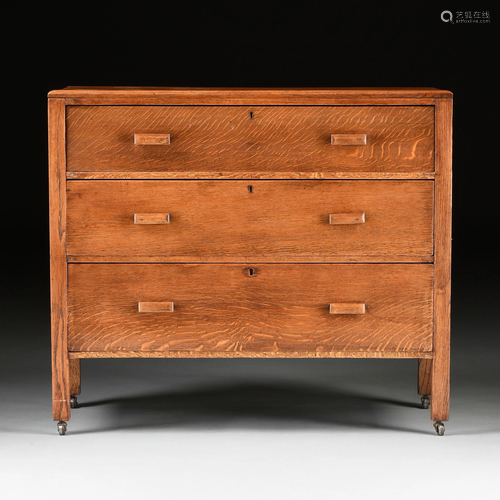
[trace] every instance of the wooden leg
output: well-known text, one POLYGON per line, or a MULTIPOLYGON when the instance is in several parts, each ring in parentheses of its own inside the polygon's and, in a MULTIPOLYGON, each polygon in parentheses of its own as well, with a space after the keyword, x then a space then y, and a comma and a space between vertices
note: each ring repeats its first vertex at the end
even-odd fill
POLYGON ((432 392, 431 387, 431 382, 432 376, 431 372, 432 368, 432 359, 421 358, 423 359, 418 359, 418 394, 423 395, 431 395, 432 392))
POLYGON ((59 433, 64 434, 66 425, 65 421, 69 420, 71 414, 70 403, 70 376, 67 337, 67 263, 66 226, 66 180, 65 171, 66 167, 65 130, 65 99, 49 99, 48 115, 49 119, 49 167, 50 221, 50 278, 51 300, 52 378, 53 419, 59 421, 59 433))
POLYGON ((443 345, 439 349, 435 350, 431 373, 431 420, 440 422, 449 420, 449 403, 450 381, 450 359, 449 346, 443 345))
POLYGON ((450 313, 451 285, 451 170, 452 138, 451 133, 452 103, 451 99, 437 99, 435 109, 436 150, 435 163, 435 222, 434 306, 433 356, 431 374, 431 419, 435 421, 437 434, 442 435, 444 431, 443 421, 447 421, 449 417, 450 367, 450 313))
POLYGON ((71 415, 70 370, 70 362, 67 348, 66 323, 63 321, 58 321, 57 312, 57 307, 53 302, 52 317, 52 391, 53 413, 53 420, 58 421, 66 421, 70 419, 71 415))
POLYGON ((53 402, 53 420, 58 421, 67 421, 71 418, 70 387, 69 360, 63 361, 61 355, 58 356, 56 351, 53 356, 52 392, 53 402))
POLYGON ((70 392, 71 396, 78 395, 81 393, 81 359, 69 359, 70 366, 69 364, 70 374, 70 392))

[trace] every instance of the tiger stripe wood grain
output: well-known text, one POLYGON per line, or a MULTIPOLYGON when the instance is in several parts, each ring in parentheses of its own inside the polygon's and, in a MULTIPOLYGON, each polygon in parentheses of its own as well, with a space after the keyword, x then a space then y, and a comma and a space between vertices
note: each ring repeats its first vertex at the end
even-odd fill
POLYGON ((431 395, 432 390, 431 386, 432 370, 432 359, 418 359, 418 394, 423 395, 431 395))
POLYGON ((233 352, 410 351, 432 351, 432 265, 359 264, 351 265, 316 264, 312 265, 266 264, 252 265, 253 275, 248 272, 249 266, 234 264, 69 264, 69 343, 71 351, 220 351, 233 352), (159 302, 171 299, 175 304, 175 314, 139 314, 136 301, 159 302), (366 303, 366 313, 361 315, 331 315, 328 304, 343 302, 366 303))
POLYGON ((125 172, 90 172, 67 172, 67 179, 89 179, 93 180, 104 179, 182 179, 302 179, 349 179, 396 180, 413 179, 415 180, 424 179, 434 180, 434 172, 323 172, 202 172, 125 172))
POLYGON ((252 193, 248 192, 248 181, 68 181, 68 255, 72 258, 79 256, 95 256, 110 262, 121 256, 128 257, 129 261, 161 256, 167 261, 240 261, 244 260, 277 261, 327 261, 339 256, 353 256, 400 255, 421 256, 424 261, 432 254, 433 181, 252 181, 252 193), (170 225, 137 225, 132 222, 135 211, 155 213, 170 213, 170 225), (329 224, 329 215, 333 213, 365 214, 365 224, 329 224))
POLYGON ((335 107, 293 106, 227 106, 223 107, 201 106, 69 106, 67 113, 67 171, 207 171, 261 170, 263 166, 270 172, 291 171, 364 171, 429 172, 434 170, 434 108, 430 106, 339 106, 335 107), (170 133, 169 146, 139 147, 134 144, 134 134, 147 134, 170 133), (367 135, 367 145, 335 146, 330 145, 331 134, 351 134, 362 133, 367 135))
POLYGON ((315 352, 305 351, 270 352, 232 351, 174 351, 170 350, 168 351, 89 351, 85 352, 79 351, 70 351, 69 354, 70 359, 114 358, 239 358, 348 358, 400 359, 410 359, 419 358, 432 359, 432 352, 408 351, 389 352, 375 351, 319 351, 315 352))
POLYGON ((67 251, 66 222, 67 211, 66 200, 66 188, 65 169, 66 165, 65 144, 65 105, 63 99, 49 99, 48 104, 49 139, 49 194, 50 198, 49 217, 50 265, 51 324, 52 364, 52 386, 53 420, 68 420, 71 414, 70 403, 70 391, 67 325, 67 272, 66 255, 67 251))
POLYGON ((452 92, 431 88, 274 88, 70 87, 49 93, 49 157, 53 419, 70 419, 70 395, 79 393, 82 358, 418 358, 418 389, 421 394, 432 394, 431 419, 441 422, 449 418, 450 356, 451 152, 452 92), (338 221, 348 214, 366 214, 363 224, 329 224, 333 213, 338 221), (353 311, 352 304, 365 305, 363 314, 331 314, 353 311))
POLYGON ((435 421, 447 421, 449 416, 450 370, 450 328, 451 306, 451 228, 452 206, 452 100, 448 99, 436 101, 436 173, 435 188, 436 192, 434 225, 435 229, 434 315, 434 322, 432 377, 431 419, 435 421))

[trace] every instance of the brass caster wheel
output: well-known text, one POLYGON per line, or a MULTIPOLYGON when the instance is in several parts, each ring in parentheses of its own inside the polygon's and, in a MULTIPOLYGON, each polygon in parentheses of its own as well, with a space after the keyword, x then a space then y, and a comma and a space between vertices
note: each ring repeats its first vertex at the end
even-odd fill
POLYGON ((436 432, 439 436, 443 436, 445 432, 445 427, 443 423, 439 421, 438 421, 433 424, 435 428, 436 432))
POLYGON ((428 409, 430 405, 430 396, 428 395, 423 395, 421 399, 423 409, 428 409))
POLYGON ((64 421, 59 421, 57 425, 57 430, 58 428, 59 435, 65 435, 67 428, 67 423, 64 421))
POLYGON ((78 404, 77 397, 75 396, 71 396, 70 401, 70 405, 72 409, 78 408, 78 404))

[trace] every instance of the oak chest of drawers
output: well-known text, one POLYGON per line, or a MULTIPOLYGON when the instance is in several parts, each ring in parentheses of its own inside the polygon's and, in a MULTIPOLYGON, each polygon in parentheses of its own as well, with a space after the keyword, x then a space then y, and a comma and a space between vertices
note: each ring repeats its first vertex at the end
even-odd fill
POLYGON ((237 89, 72 87, 49 92, 49 145, 53 414, 62 435, 80 389, 80 358, 131 357, 361 357, 418 359, 418 386, 424 407, 429 405, 437 433, 442 436, 449 405, 450 256, 451 246, 451 93, 431 88, 297 89, 237 89))

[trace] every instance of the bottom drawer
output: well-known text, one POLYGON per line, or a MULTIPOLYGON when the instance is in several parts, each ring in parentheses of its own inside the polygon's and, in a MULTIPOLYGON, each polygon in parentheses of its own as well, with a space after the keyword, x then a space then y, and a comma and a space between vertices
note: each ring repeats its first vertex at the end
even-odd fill
POLYGON ((431 264, 257 264, 70 264, 68 268, 69 296, 69 351, 181 351, 259 353, 349 351, 389 352, 432 351, 432 288, 433 272, 431 264))

